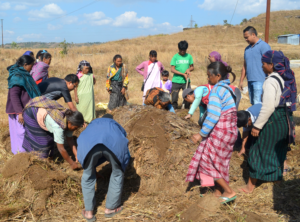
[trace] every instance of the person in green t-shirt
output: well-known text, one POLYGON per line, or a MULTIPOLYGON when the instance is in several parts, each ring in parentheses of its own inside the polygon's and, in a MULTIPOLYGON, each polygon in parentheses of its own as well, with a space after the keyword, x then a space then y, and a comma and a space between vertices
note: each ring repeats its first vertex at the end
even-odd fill
MULTIPOLYGON (((188 48, 188 44, 186 41, 182 41, 178 43, 178 47, 179 51, 177 54, 175 54, 171 61, 171 72, 174 73, 172 81, 172 88, 171 92, 172 96, 172 104, 174 108, 174 109, 178 109, 178 96, 180 89, 185 90, 187 81, 190 76, 192 71, 194 70, 193 59, 191 55, 187 53, 186 52, 188 48)), ((185 106, 188 109, 190 105, 189 103, 186 103, 185 106)), ((190 82, 189 80, 188 87, 186 88, 190 88, 190 82)))

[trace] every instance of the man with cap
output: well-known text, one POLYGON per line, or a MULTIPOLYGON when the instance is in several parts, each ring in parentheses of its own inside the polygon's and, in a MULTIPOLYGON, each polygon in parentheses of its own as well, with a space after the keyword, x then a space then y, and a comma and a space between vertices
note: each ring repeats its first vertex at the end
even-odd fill
POLYGON ((85 208, 82 213, 83 217, 89 222, 95 221, 96 219, 93 213, 96 204, 95 193, 95 185, 97 177, 96 167, 105 162, 106 161, 110 162, 112 169, 106 201, 105 217, 109 218, 121 212, 123 208, 121 205, 121 199, 124 180, 124 172, 130 160, 130 155, 128 147, 128 139, 126 138, 127 134, 123 127, 114 120, 112 115, 107 114, 100 118, 93 120, 81 134, 78 139, 77 157, 84 170, 83 173, 81 182, 85 208))
POLYGON ((200 113, 198 124, 201 125, 202 125, 202 121, 204 114, 206 110, 209 99, 209 96, 211 89, 214 87, 208 84, 206 84, 198 87, 194 90, 190 88, 185 89, 182 94, 183 100, 191 104, 193 104, 192 105, 189 110, 188 115, 184 118, 186 119, 190 119, 198 107, 199 107, 200 113))

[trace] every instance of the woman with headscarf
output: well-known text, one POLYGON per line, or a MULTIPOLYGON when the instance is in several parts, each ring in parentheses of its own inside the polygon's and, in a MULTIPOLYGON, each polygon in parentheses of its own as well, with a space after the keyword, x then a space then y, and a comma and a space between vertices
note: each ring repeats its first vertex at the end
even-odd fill
POLYGON ((129 82, 128 79, 128 68, 127 70, 125 63, 124 65, 122 59, 121 55, 115 55, 113 59, 113 63, 112 65, 108 67, 107 75, 106 88, 109 94, 110 94, 110 98, 108 106, 109 112, 118 107, 126 105, 128 99, 128 95, 126 91, 127 91, 129 82))
POLYGON ((58 150, 62 156, 70 165, 71 169, 77 169, 78 167, 76 163, 72 159, 64 148, 65 140, 65 135, 69 146, 72 150, 77 161, 77 151, 75 143, 72 136, 73 132, 84 124, 84 120, 82 115, 80 112, 67 109, 54 100, 49 99, 43 95, 30 100, 24 109, 25 136, 23 143, 23 147, 26 152, 34 152, 41 158, 45 158, 52 157, 55 146, 55 142, 58 150))
MULTIPOLYGON (((226 64, 226 62, 222 60, 221 54, 216 51, 214 51, 210 53, 208 58, 210 62, 210 63, 217 62, 222 62, 227 68, 228 64, 227 62, 226 64)), ((238 109, 241 98, 242 97, 241 92, 238 87, 236 87, 232 85, 230 85, 230 87, 234 92, 236 96, 236 108, 238 109)), ((229 79, 229 74, 228 72, 227 79, 229 79)))
POLYGON ((294 73, 290 68, 290 63, 287 57, 280 51, 273 51, 269 50, 262 56, 263 70, 268 77, 266 79, 263 85, 263 90, 262 107, 258 117, 252 128, 251 135, 257 138, 252 140, 252 144, 250 148, 248 163, 250 173, 250 177, 247 185, 240 188, 240 191, 247 193, 252 193, 255 188, 257 180, 270 181, 281 181, 287 152, 290 144, 294 143, 294 126, 292 112, 296 110, 296 99, 297 91, 294 73))
POLYGON ((95 107, 94 89, 94 85, 96 82, 90 63, 85 60, 84 60, 79 63, 79 65, 77 71, 77 75, 80 81, 78 86, 79 87, 74 89, 75 96, 75 100, 77 104, 76 106, 78 111, 82 113, 84 118, 85 122, 89 123, 94 119, 96 118, 95 107))
POLYGON ((48 73, 49 66, 51 63, 51 61, 52 57, 50 53, 46 52, 40 56, 41 61, 39 61, 36 63, 34 65, 30 73, 33 78, 36 82, 36 84, 38 84, 45 80, 49 78, 48 73))
POLYGON ((6 108, 6 112, 9 117, 9 125, 11 144, 11 150, 13 154, 17 154, 19 152, 24 152, 22 145, 24 137, 25 130, 23 125, 24 121, 22 113, 23 109, 30 99, 41 95, 40 91, 35 82, 29 73, 31 70, 35 60, 31 56, 23 55, 18 60, 16 64, 10 67, 9 71, 8 84, 8 94, 6 108))

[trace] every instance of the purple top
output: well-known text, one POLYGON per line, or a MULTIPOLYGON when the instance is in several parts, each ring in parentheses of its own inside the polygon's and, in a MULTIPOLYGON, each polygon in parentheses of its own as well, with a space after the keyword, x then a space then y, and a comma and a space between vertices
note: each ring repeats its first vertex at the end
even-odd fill
POLYGON ((9 114, 18 114, 22 113, 23 109, 26 105, 29 102, 30 98, 26 90, 22 87, 18 86, 13 86, 15 87, 10 88, 8 92, 7 102, 6 107, 6 113, 9 114))
POLYGON ((35 63, 30 73, 34 80, 37 81, 41 79, 45 80, 48 79, 48 71, 49 65, 48 65, 45 63, 41 61, 36 63, 35 63))
MULTIPOLYGON (((173 81, 169 80, 165 83, 165 89, 169 91, 170 94, 171 92, 172 86, 172 82, 173 81)), ((163 81, 161 80, 160 84, 160 88, 163 88, 163 81)))

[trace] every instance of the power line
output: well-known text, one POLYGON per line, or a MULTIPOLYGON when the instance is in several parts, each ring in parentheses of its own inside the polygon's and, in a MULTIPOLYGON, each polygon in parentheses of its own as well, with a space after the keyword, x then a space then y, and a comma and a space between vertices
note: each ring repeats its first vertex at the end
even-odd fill
MULTIPOLYGON (((232 20, 236 11, 239 0, 237 0, 234 11, 229 24, 233 23, 232 22, 232 20)), ((223 42, 228 30, 227 28, 226 31, 223 37, 222 42, 223 42)))

